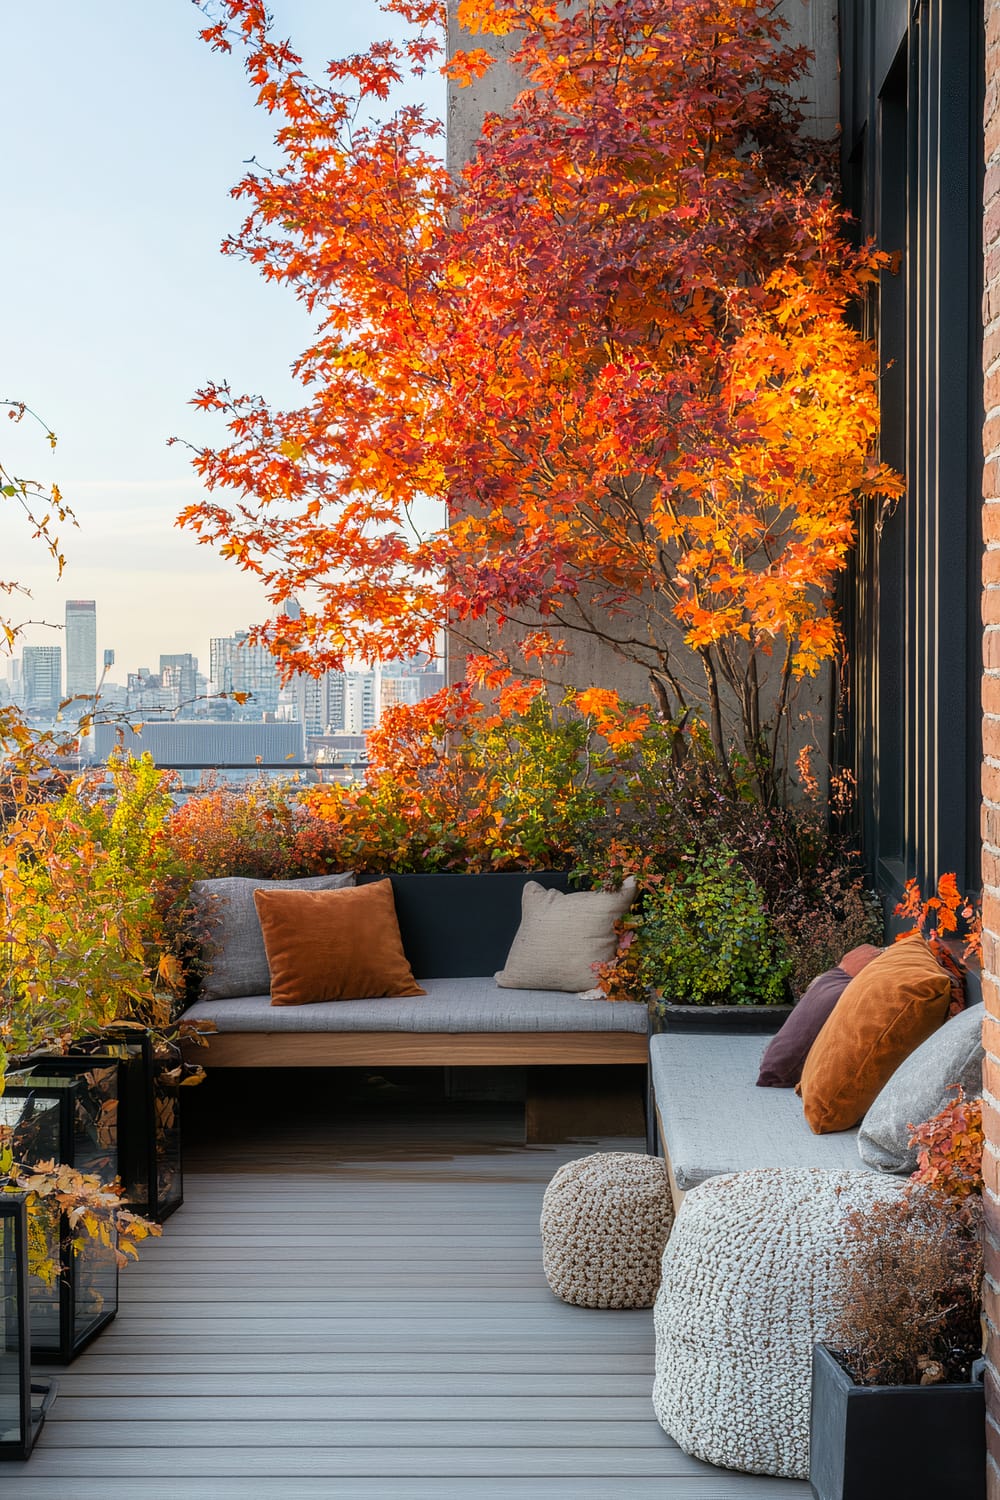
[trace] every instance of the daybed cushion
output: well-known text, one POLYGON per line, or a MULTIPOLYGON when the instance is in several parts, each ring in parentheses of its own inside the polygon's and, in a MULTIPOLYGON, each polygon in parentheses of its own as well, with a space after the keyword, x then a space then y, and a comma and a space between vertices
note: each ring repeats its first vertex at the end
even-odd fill
POLYGON ((596 967, 613 959, 618 943, 616 924, 634 903, 637 888, 634 877, 628 877, 618 892, 596 891, 569 893, 544 888, 532 880, 523 887, 521 921, 510 948, 504 968, 495 974, 496 983, 504 988, 585 992, 597 984, 596 967))
POLYGON ((647 1028, 647 1010, 644 1004, 581 999, 574 995, 544 991, 500 989, 492 979, 449 979, 421 979, 426 994, 420 998, 397 997, 321 1002, 302 1007, 272 1007, 269 994, 197 1003, 185 1013, 184 1020, 210 1020, 220 1032, 328 1032, 333 1031, 462 1033, 519 1032, 627 1032, 644 1034, 647 1028))
POLYGON ((242 877, 227 877, 197 881, 192 886, 192 901, 208 927, 205 949, 206 967, 199 993, 200 1001, 257 994, 269 987, 270 977, 261 929, 254 902, 254 893, 259 890, 329 890, 354 886, 353 871, 323 876, 284 880, 266 880, 242 877))
POLYGON ((857 1130, 818 1136, 808 1130, 797 1095, 789 1091, 757 1088, 755 1080, 769 1037, 751 1034, 671 1033, 652 1037, 650 1047, 652 1078, 666 1149, 678 1188, 683 1192, 712 1177, 726 1173, 776 1167, 819 1167, 837 1171, 864 1168, 857 1150, 857 1130))
POLYGON ((913 1128, 926 1122, 954 1098, 954 1085, 961 1085, 967 1098, 981 1093, 984 1050, 982 1044, 983 1006, 977 1003, 944 1024, 899 1066, 867 1112, 859 1130, 859 1151, 866 1164, 880 1171, 912 1173, 917 1168, 917 1150, 909 1144, 913 1128))

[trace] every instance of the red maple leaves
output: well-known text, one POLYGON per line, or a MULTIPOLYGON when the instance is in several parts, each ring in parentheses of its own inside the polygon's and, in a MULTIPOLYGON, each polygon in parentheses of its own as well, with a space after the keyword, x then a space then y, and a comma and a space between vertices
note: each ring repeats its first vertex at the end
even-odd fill
MULTIPOLYGON (((229 421, 229 444, 197 453, 196 466, 214 496, 184 512, 182 522, 262 576, 274 601, 300 596, 303 618, 283 626, 280 652, 290 667, 429 649, 442 624, 481 640, 486 618, 497 663, 517 665, 519 639, 563 646, 566 630, 592 631, 654 676, 662 711, 705 707, 720 754, 735 738, 757 763, 774 764, 795 678, 814 672, 838 647, 831 592, 851 548, 859 494, 898 495, 900 482, 877 463, 877 367, 847 315, 888 262, 846 242, 826 150, 803 137, 792 97, 807 57, 780 44, 782 23, 763 0, 597 0, 572 12, 530 0, 462 0, 458 15, 469 29, 517 37, 516 63, 530 84, 507 118, 488 117, 477 155, 455 183, 434 151, 437 124, 408 103, 373 124, 364 101, 389 98, 408 68, 422 68, 440 45, 441 6, 389 0, 385 7, 421 28, 408 43, 380 43, 312 82, 287 44, 274 41, 258 0, 223 0, 227 19, 204 32, 216 48, 241 40, 260 101, 279 116, 280 166, 239 183, 249 216, 227 248, 291 287, 317 319, 317 336, 295 365, 304 401, 290 412, 212 384, 196 400, 229 421)), ((480 73, 487 59, 478 49, 452 61, 459 82, 480 73)))

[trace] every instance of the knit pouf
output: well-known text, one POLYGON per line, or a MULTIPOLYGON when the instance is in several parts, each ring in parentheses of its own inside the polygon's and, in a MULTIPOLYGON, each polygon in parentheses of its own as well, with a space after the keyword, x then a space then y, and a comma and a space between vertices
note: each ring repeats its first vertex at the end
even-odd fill
POLYGON ((665 1164, 659 1158, 630 1153, 599 1153, 568 1163, 556 1172, 544 1194, 541 1222, 544 1273, 552 1291, 568 1303, 591 1308, 649 1307, 653 1304, 660 1278, 661 1257, 674 1219, 665 1164))
POLYGON ((775 1476, 808 1477, 812 1346, 826 1338, 832 1315, 830 1274, 846 1243, 846 1214, 903 1190, 899 1182, 861 1171, 768 1169, 715 1177, 688 1192, 663 1258, 662 1280, 655 1308, 656 1359, 653 1403, 658 1421, 685 1452, 722 1467, 775 1476))

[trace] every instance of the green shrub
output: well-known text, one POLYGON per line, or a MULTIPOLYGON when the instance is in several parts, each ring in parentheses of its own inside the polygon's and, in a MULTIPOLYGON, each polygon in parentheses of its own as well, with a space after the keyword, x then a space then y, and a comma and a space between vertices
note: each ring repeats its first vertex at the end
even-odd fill
POLYGON ((793 964, 765 909, 762 892, 731 850, 725 848, 693 857, 673 879, 648 892, 637 925, 636 942, 639 978, 667 1001, 695 1005, 770 1005, 786 1003, 790 998, 787 981, 793 964))

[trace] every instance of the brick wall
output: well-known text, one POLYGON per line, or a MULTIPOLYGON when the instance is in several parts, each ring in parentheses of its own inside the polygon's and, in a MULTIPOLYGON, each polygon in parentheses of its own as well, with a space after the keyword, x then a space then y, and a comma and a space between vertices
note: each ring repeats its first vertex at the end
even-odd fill
POLYGON ((986 1311, 988 1323, 988 1427, 990 1500, 1000 1500, 1000 0, 986 0, 986 69, 984 231, 985 247, 984 338, 985 402, 984 536, 986 545, 983 562, 984 671, 983 683, 984 747, 982 832, 983 840, 984 994, 988 1012, 983 1033, 987 1052, 984 1104, 987 1139, 986 1179, 987 1255, 986 1311))

